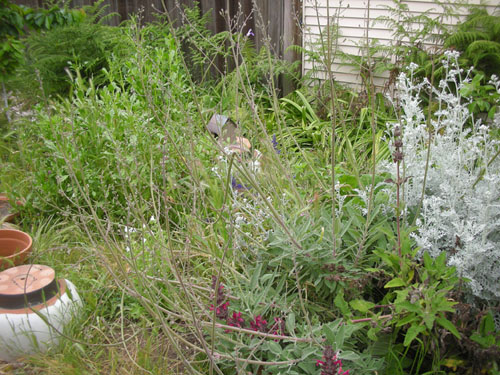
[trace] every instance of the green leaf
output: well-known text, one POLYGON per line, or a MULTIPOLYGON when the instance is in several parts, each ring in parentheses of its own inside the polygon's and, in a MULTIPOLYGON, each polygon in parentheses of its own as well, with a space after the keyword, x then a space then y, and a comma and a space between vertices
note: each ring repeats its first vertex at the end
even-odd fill
POLYGON ((461 338, 460 334, 452 322, 451 322, 445 318, 440 317, 436 319, 436 321, 437 323, 450 332, 459 339, 461 338))
POLYGON ((367 337, 373 341, 375 341, 376 342, 378 338, 377 337, 377 328, 371 327, 367 332, 367 337))
POLYGON ((411 343, 420 333, 425 331, 425 327, 421 325, 412 325, 408 330, 405 336, 404 342, 404 346, 409 346, 411 343))
POLYGON ((274 341, 270 341, 268 342, 269 348, 269 350, 273 353, 277 355, 280 355, 282 351, 282 349, 280 345, 276 342, 274 341))
POLYGON ((403 301, 401 302, 397 302, 396 304, 396 308, 397 312, 406 311, 408 311, 416 313, 420 315, 421 315, 422 311, 422 310, 419 305, 411 303, 412 302, 407 301, 403 301))
POLYGON ((302 361, 298 363, 298 367, 306 372, 303 372, 307 374, 312 374, 317 373, 318 370, 314 363, 314 361, 302 361))
POLYGON ((293 334, 295 330, 295 314, 293 313, 291 313, 286 317, 285 326, 287 330, 290 334, 293 334))
POLYGON ((302 350, 301 361, 302 361, 308 357, 313 354, 316 354, 317 350, 317 348, 315 347, 307 347, 309 348, 304 348, 303 352, 302 350))
POLYGON ((402 319, 397 321, 396 326, 397 327, 403 326, 403 325, 414 322, 416 320, 416 316, 413 314, 411 314, 402 319))
POLYGON ((428 330, 430 330, 433 328, 435 319, 435 315, 425 312, 423 315, 423 320, 428 330))
POLYGON ((335 340, 335 346, 337 350, 339 350, 343 347, 344 343, 345 335, 345 325, 343 324, 342 323, 339 327, 335 340))
POLYGON ((392 288, 396 287, 405 286, 406 285, 404 281, 400 278, 395 278, 387 283, 384 287, 385 288, 392 288))
POLYGON ((480 325, 480 330, 481 334, 486 335, 493 334, 495 331, 495 325, 491 312, 490 312, 486 315, 485 315, 480 325))
POLYGON ((322 329, 322 331, 326 337, 328 343, 331 344, 335 343, 336 341, 336 334, 329 325, 324 325, 322 329))
POLYGON ((496 106, 492 106, 488 113, 488 117, 491 119, 493 119, 496 112, 497 108, 496 106))
POLYGON ((371 302, 359 299, 351 301, 349 303, 352 308, 363 313, 365 313, 375 306, 375 304, 371 302))
POLYGON ((255 269, 254 269, 250 282, 250 290, 255 290, 258 284, 258 282, 261 272, 262 267, 262 263, 259 263, 255 269))
POLYGON ((339 357, 340 359, 354 361, 359 360, 360 356, 354 352, 352 351, 344 351, 339 353, 339 357))
POLYGON ((482 346, 483 348, 487 348, 492 346, 495 345, 495 340, 494 336, 490 335, 485 337, 486 336, 482 336, 477 333, 473 333, 470 337, 470 339, 476 342, 482 346))
POLYGON ((350 315, 350 310, 348 305, 344 298, 344 294, 343 290, 340 290, 337 294, 334 300, 334 302, 335 306, 339 308, 341 311, 343 315, 348 316, 350 315))

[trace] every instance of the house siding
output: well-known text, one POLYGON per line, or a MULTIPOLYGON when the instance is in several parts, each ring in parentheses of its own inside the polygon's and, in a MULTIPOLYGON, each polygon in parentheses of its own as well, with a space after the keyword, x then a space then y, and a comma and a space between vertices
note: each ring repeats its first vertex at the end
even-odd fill
MULTIPOLYGON (((330 19, 337 23, 339 30, 339 36, 333 48, 355 56, 366 56, 366 47, 367 36, 371 43, 376 43, 383 46, 391 46, 397 43, 392 29, 379 18, 384 17, 391 17, 390 8, 396 7, 393 0, 350 0, 346 1, 332 0, 303 0, 303 47, 307 50, 318 50, 322 31, 325 38, 329 12, 330 19)), ((435 19, 440 19, 441 24, 450 25, 458 23, 467 13, 467 9, 457 2, 449 1, 438 4, 433 0, 421 0, 417 1, 400 1, 408 7, 407 15, 416 16, 424 14, 435 19), (453 9, 454 16, 445 16, 445 8, 453 9)), ((359 67, 343 64, 336 55, 332 65, 332 69, 336 82, 350 86, 359 87, 361 82, 359 67)), ((302 61, 303 74, 308 74, 319 79, 326 79, 326 64, 314 62, 305 52, 302 61)), ((388 72, 374 73, 374 82, 376 86, 383 87, 389 76, 388 72)), ((500 9, 500 0, 492 0, 485 6, 491 14, 500 9)), ((424 47, 436 47, 431 40, 421 41, 424 47)), ((480 5, 480 0, 469 0, 469 4, 480 5)), ((420 24, 414 23, 411 28, 418 28, 420 24)), ((394 61, 395 56, 386 56, 394 61)))

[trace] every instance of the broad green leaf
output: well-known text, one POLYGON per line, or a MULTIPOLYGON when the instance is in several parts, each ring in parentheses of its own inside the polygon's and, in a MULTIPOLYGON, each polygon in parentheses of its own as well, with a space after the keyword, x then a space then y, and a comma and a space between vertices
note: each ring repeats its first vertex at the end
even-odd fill
POLYGON ((409 346, 411 343, 420 333, 425 331, 425 327, 421 325, 412 325, 408 330, 405 336, 404 342, 404 346, 409 346))
POLYGON ((491 335, 487 336, 482 336, 477 333, 475 333, 470 336, 470 339, 476 342, 482 346, 483 348, 487 348, 492 346, 495 345, 495 340, 494 336, 491 335))
POLYGON ((414 322, 416 320, 416 316, 414 314, 410 314, 402 319, 398 320, 396 324, 397 327, 403 326, 403 325, 414 322))
POLYGON ((480 325, 480 329, 482 334, 488 335, 489 334, 493 334, 495 331, 495 325, 491 312, 490 312, 486 315, 485 315, 480 325))
POLYGON ((280 355, 282 351, 282 349, 281 347, 277 342, 273 341, 269 341, 268 343, 270 351, 275 354, 278 355, 280 355))
POLYGON ((414 312, 418 314, 422 314, 422 310, 418 304, 414 304, 408 301, 404 301, 396 303, 396 310, 397 312, 406 311, 414 312))
POLYGON ((367 331, 367 337, 373 341, 377 341, 377 338, 378 340, 376 333, 377 335, 377 329, 372 327, 367 331))
POLYGON ((304 351, 303 349, 301 359, 302 361, 311 355, 316 353, 317 352, 317 348, 315 347, 307 347, 309 348, 304 348, 304 351))
POLYGON ((396 287, 405 286, 406 285, 404 281, 400 278, 395 278, 387 283, 384 287, 385 288, 392 288, 396 287))
POLYGON ((461 338, 460 334, 454 324, 445 318, 440 317, 436 319, 436 321, 437 323, 450 332, 459 339, 461 338))
POLYGON ((341 310, 342 314, 347 316, 350 315, 350 310, 348 305, 344 298, 344 294, 343 290, 340 290, 337 294, 334 300, 334 302, 335 306, 339 308, 341 310))
POLYGON ((433 328, 435 319, 436 318, 435 315, 425 312, 423 315, 423 320, 428 330, 430 330, 433 328))
POLYGON ((359 360, 360 356, 354 352, 352 351, 344 351, 339 353, 339 357, 340 359, 354 361, 359 360))
POLYGON ((375 304, 371 302, 359 299, 351 301, 349 303, 352 308, 363 313, 365 313, 375 306, 375 304))
POLYGON ((315 365, 314 361, 302 361, 298 363, 298 367, 306 372, 303 373, 309 374, 313 374, 318 372, 318 368, 315 365))
POLYGON ((337 335, 329 325, 324 325, 322 329, 322 331, 326 337, 328 343, 331 345, 336 342, 337 335))

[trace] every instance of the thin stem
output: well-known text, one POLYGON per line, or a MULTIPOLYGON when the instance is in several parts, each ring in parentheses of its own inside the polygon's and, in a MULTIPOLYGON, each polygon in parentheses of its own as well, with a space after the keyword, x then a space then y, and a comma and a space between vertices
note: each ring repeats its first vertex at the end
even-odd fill
POLYGON ((376 168, 376 131, 375 106, 375 102, 374 98, 375 94, 375 89, 373 81, 373 73, 371 69, 371 56, 369 46, 369 31, 370 9, 370 0, 368 0, 367 7, 367 16, 365 33, 367 54, 367 66, 368 82, 366 82, 369 101, 370 101, 371 111, 370 122, 372 133, 372 157, 371 180, 366 219, 362 237, 358 247, 358 250, 355 261, 355 268, 361 258, 361 257, 368 235, 369 225, 370 227, 373 207, 373 200, 375 184, 376 168))
POLYGON ((5 84, 6 83, 2 82, 2 89, 4 102, 6 118, 9 123, 11 122, 11 119, 9 110, 8 99, 5 84))
POLYGON ((336 161, 336 120, 337 114, 334 99, 336 96, 334 90, 334 80, 332 70, 332 48, 331 37, 330 14, 329 10, 330 8, 329 0, 327 0, 327 41, 328 45, 327 60, 328 65, 327 68, 331 97, 331 127, 332 131, 331 138, 331 176, 332 212, 332 233, 333 237, 332 252, 332 258, 336 257, 337 244, 336 235, 337 231, 336 224, 336 205, 337 201, 335 185, 336 175, 335 171, 336 161))
POLYGON ((400 228, 400 190, 401 183, 400 174, 400 162, 398 159, 397 164, 397 171, 396 192, 396 214, 397 236, 397 241, 398 255, 400 259, 401 263, 402 263, 401 237, 400 228))
POLYGON ((433 94, 434 73, 435 69, 434 59, 434 55, 431 55, 431 78, 429 98, 428 111, 427 115, 426 124, 428 132, 428 141, 426 157, 426 162, 424 171, 424 175, 422 187, 421 195, 414 218, 412 222, 412 226, 415 225, 417 219, 420 214, 421 209, 425 195, 425 190, 427 181, 428 173, 430 162, 431 149, 432 141, 432 128, 430 122, 431 118, 433 94))

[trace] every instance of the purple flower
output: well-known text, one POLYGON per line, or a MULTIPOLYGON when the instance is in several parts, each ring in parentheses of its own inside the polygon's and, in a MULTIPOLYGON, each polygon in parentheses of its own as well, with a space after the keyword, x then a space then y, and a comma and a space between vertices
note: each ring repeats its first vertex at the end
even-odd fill
POLYGON ((255 34, 253 32, 251 28, 250 28, 247 33, 246 36, 246 37, 255 36, 255 34))
POLYGON ((250 188, 243 185, 237 182, 237 180, 233 177, 232 176, 231 183, 233 190, 241 191, 244 190, 249 190, 250 188))
POLYGON ((278 147, 278 144, 276 139, 276 135, 274 133, 272 139, 272 144, 274 149, 278 155, 282 152, 281 151, 278 147))

